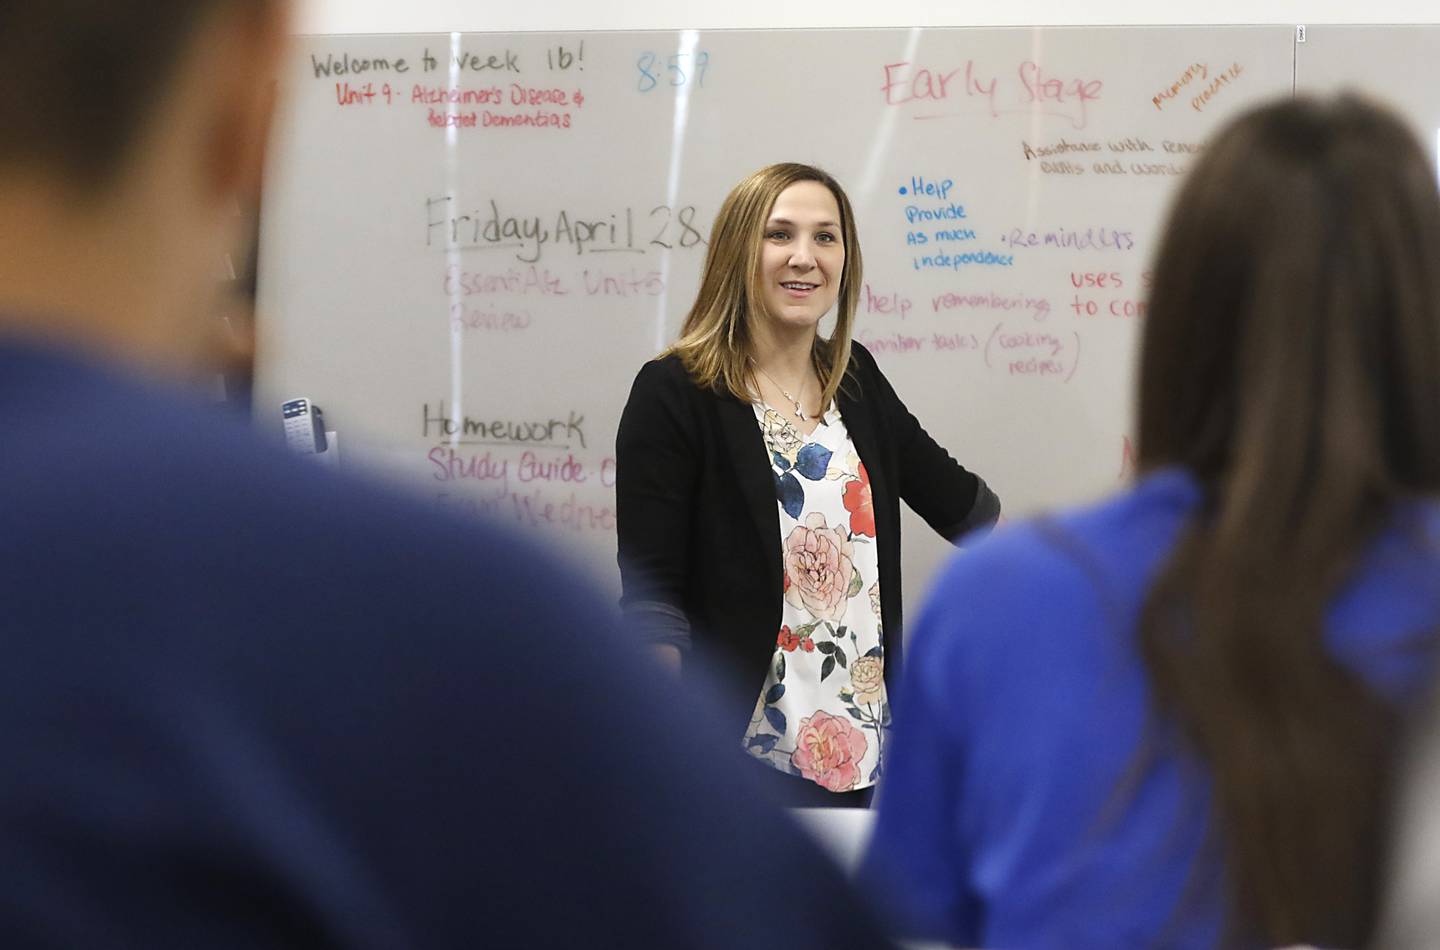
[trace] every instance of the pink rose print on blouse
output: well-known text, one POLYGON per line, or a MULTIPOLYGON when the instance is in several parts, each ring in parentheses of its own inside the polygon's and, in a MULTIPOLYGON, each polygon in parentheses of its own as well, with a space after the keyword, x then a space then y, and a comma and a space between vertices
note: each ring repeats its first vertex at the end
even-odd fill
POLYGON ((803 777, 833 792, 842 792, 852 790, 860 778, 859 764, 867 751, 867 741, 863 733, 850 724, 848 719, 817 710, 812 716, 802 720, 796 738, 796 750, 792 755, 792 764, 799 769, 803 777))
POLYGON ((859 478, 848 481, 844 486, 843 499, 844 508, 851 513, 850 527, 853 534, 875 538, 875 526, 872 491, 864 464, 860 463, 858 468, 859 478))
POLYGON ((843 528, 826 528, 824 514, 813 512, 807 516, 803 525, 797 525, 785 540, 784 555, 786 574, 791 583, 785 593, 785 601, 793 607, 805 609, 818 620, 838 621, 843 615, 854 571, 852 558, 853 548, 843 528))

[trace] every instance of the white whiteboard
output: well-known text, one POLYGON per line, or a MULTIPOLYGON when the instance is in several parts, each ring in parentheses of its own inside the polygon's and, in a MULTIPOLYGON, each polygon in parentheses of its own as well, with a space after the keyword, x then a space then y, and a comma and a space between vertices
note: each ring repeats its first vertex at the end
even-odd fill
POLYGON ((1386 103, 1408 119, 1432 158, 1440 154, 1436 136, 1440 134, 1440 35, 1440 26, 1348 26, 1326 25, 1306 28, 1306 42, 1296 44, 1296 92, 1332 93, 1343 89, 1356 90, 1386 103))
MULTIPOLYGON (((257 414, 277 426, 280 401, 299 394, 316 400, 342 438, 347 464, 377 465, 441 504, 524 524, 586 562, 600 582, 616 591, 612 483, 614 430, 635 371, 674 337, 694 292, 712 217, 730 187, 751 170, 782 159, 813 162, 837 175, 854 200, 866 272, 856 339, 868 345, 922 424, 963 463, 989 480, 1012 514, 1088 498, 1114 487, 1124 471, 1134 349, 1149 262, 1172 188, 1216 126, 1247 105, 1291 91, 1295 59, 1292 27, 1106 28, 364 36, 302 39, 289 67, 290 90, 277 126, 262 213, 257 414)), ((906 515, 906 598, 913 603, 948 547, 906 515)))

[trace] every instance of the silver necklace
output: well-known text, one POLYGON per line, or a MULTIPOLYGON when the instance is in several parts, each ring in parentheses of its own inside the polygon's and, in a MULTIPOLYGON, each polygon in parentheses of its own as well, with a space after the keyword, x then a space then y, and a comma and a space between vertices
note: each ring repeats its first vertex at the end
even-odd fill
MULTIPOLYGON (((751 360, 752 366, 768 379, 783 395, 789 401, 793 404, 795 416, 802 422, 809 421, 804 413, 801 401, 790 393, 774 379, 771 375, 758 365, 752 356, 751 360)), ((806 381, 802 380, 801 396, 803 396, 803 386, 806 381)))

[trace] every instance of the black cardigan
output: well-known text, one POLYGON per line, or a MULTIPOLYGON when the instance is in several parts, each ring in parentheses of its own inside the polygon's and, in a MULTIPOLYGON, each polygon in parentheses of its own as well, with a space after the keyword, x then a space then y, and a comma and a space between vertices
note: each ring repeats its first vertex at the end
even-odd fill
MULTIPOLYGON (((782 617, 783 573, 776 482, 752 406, 726 393, 697 388, 676 355, 648 362, 637 375, 619 425, 616 448, 617 523, 623 611, 654 639, 687 645, 718 678, 724 700, 741 731, 748 720, 775 648, 782 617)), ((840 413, 870 480, 874 508, 886 679, 892 689, 898 681, 902 645, 901 530, 899 503, 901 498, 941 535, 952 541, 973 528, 993 524, 1000 512, 999 500, 980 478, 964 469, 922 429, 864 348, 855 343, 848 376, 836 398, 840 413)))

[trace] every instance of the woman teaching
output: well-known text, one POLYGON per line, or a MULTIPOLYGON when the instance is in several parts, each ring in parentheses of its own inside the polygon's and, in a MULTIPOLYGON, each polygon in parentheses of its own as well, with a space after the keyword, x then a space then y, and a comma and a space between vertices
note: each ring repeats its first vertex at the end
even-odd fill
POLYGON ((639 370, 617 434, 617 519, 623 610, 650 635, 667 664, 717 680, 736 734, 782 800, 793 805, 864 805, 883 770, 883 729, 888 717, 887 685, 899 667, 901 650, 900 499, 949 540, 996 521, 1001 507, 994 493, 929 437, 851 333, 861 281, 861 253, 849 199, 834 178, 811 166, 789 163, 765 167, 739 183, 724 201, 714 226, 698 293, 674 346, 639 370), (820 320, 834 308, 837 318, 829 338, 819 335, 820 320))

